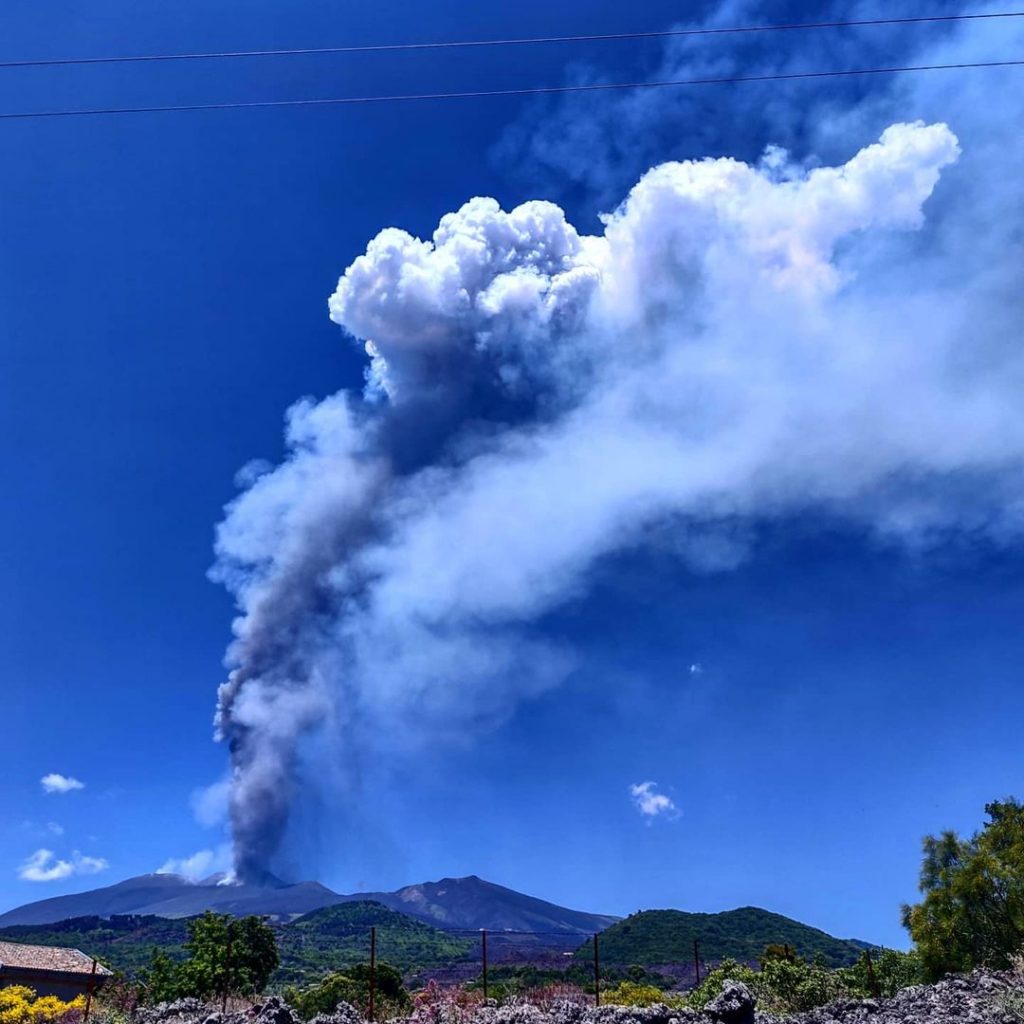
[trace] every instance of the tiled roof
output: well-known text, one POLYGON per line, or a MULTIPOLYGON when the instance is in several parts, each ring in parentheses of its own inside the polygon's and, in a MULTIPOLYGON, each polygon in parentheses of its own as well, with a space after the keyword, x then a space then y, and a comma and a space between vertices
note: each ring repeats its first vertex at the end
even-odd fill
MULTIPOLYGON (((6 967, 67 973, 88 974, 92 972, 92 959, 78 949, 37 945, 0 941, 0 970, 6 967)), ((110 971, 97 963, 96 975, 110 975, 110 971)))

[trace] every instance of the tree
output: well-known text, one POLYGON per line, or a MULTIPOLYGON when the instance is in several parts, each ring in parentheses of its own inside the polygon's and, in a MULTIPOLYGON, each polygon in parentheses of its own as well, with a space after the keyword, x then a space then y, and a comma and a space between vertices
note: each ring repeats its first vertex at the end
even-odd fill
POLYGON ((176 962, 163 950, 154 946, 152 950, 149 965, 140 972, 140 979, 147 1002, 156 1003, 173 1000, 179 996, 181 983, 180 964, 176 962))
POLYGON ((919 888, 923 896, 922 902, 903 907, 903 922, 915 942, 926 977, 935 979, 949 972, 963 972, 978 966, 1005 968, 1024 943, 1024 805, 1013 799, 988 804, 985 809, 989 819, 971 839, 961 839, 953 830, 925 838, 919 888))
POLYGON ((156 1002, 181 996, 193 996, 206 999, 223 992, 254 994, 264 991, 279 961, 274 933, 262 918, 252 916, 240 919, 208 911, 187 922, 189 937, 184 947, 188 955, 186 960, 176 963, 161 951, 154 949, 148 969, 143 974, 150 1002, 156 1002))

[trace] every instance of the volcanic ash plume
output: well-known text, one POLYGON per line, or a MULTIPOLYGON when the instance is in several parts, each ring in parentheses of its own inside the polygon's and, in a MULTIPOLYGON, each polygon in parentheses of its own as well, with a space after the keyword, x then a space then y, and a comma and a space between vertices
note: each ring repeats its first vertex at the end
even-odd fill
POLYGON ((287 414, 287 460, 259 477, 230 505, 217 537, 217 574, 238 599, 230 678, 220 689, 218 724, 234 765, 231 805, 238 875, 253 880, 273 868, 300 784, 327 773, 338 742, 376 753, 495 723, 517 701, 556 685, 572 672, 578 654, 537 627, 543 615, 585 592, 595 559, 669 531, 680 538, 674 549, 703 571, 716 567, 716 528, 814 511, 919 543, 947 529, 1014 530, 1023 497, 1019 473, 1024 447, 1017 348, 980 362, 958 293, 940 292, 915 260, 913 237, 943 168, 958 160, 958 141, 944 124, 895 124, 843 166, 802 170, 776 151, 759 167, 725 159, 663 164, 646 173, 596 237, 581 236, 551 202, 529 202, 506 213, 491 199, 475 198, 442 219, 431 241, 385 229, 347 269, 330 301, 330 317, 366 346, 366 391, 298 402, 287 414), (303 770, 314 743, 320 760, 303 770))

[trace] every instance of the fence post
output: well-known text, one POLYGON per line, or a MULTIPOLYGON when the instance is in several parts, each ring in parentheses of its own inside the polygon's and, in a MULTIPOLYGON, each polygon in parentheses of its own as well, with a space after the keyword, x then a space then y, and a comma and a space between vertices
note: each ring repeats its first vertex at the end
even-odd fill
POLYGON ((483 997, 485 1004, 488 998, 488 969, 487 946, 487 930, 482 928, 481 933, 482 967, 483 997))
POLYGON ((374 1021, 375 1011, 375 993, 376 951, 376 928, 371 926, 370 945, 370 967, 368 1016, 370 1021, 374 1021))
POLYGON ((88 1021, 90 1013, 96 973, 97 967, 97 960, 93 958, 91 967, 90 978, 87 989, 86 1003, 83 1018, 83 1024, 88 1021))
POLYGON ((596 933, 593 937, 594 957, 594 976, 595 1006, 600 1006, 600 971, 599 948, 599 937, 596 933))
POLYGON ((694 961, 696 982, 696 986, 700 986, 700 973, 699 950, 699 940, 695 937, 693 946, 694 950, 694 961))

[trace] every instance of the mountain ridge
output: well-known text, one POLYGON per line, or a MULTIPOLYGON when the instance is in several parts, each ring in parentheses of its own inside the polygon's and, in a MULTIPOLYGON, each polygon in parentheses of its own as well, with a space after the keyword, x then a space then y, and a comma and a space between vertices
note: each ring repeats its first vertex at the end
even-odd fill
POLYGON ((174 874, 150 874, 130 878, 109 886, 28 903, 0 914, 0 926, 53 924, 73 918, 136 915, 174 919, 194 916, 208 909, 238 916, 256 914, 284 921, 337 904, 372 901, 430 924, 447 929, 548 930, 584 935, 602 930, 619 918, 569 909, 484 880, 475 875, 414 884, 392 892, 340 894, 315 881, 285 884, 274 878, 274 884, 227 883, 217 876, 194 882, 174 874))

